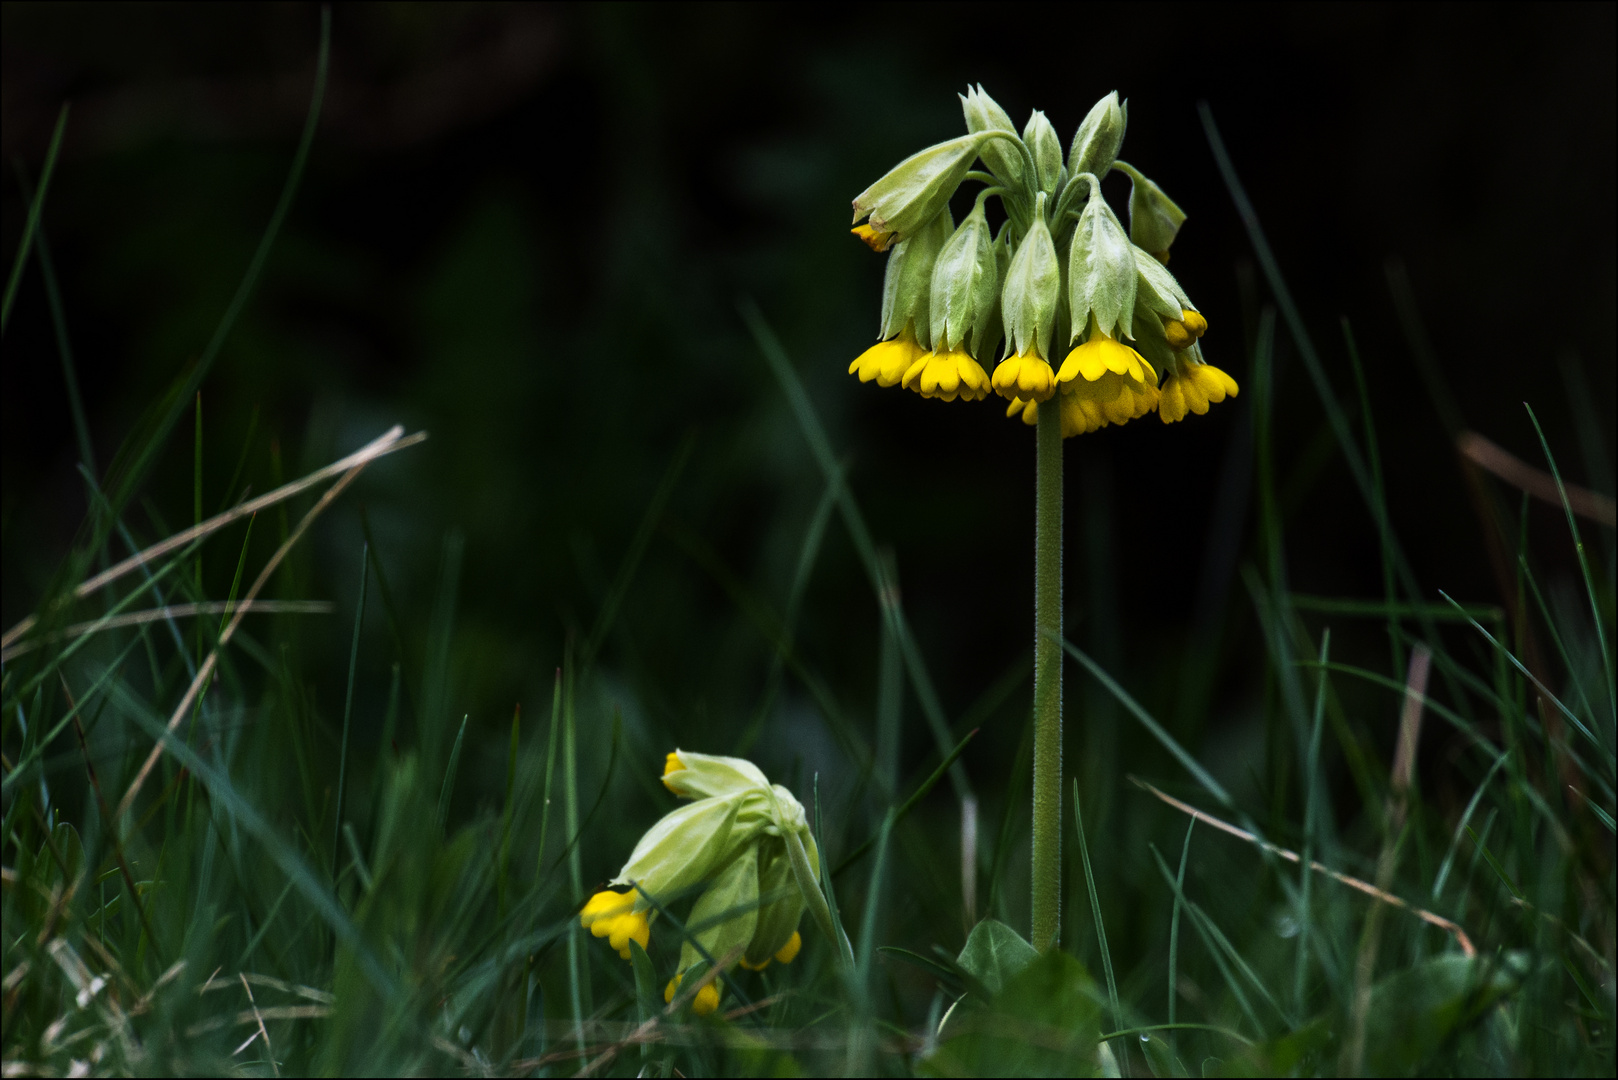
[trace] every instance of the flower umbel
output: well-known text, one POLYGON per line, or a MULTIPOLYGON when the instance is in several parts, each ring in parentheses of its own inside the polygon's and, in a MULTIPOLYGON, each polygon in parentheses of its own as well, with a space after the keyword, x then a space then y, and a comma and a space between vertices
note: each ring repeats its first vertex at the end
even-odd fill
MULTIPOLYGON (((739 962, 756 971, 772 961, 791 962, 801 944, 797 927, 806 906, 805 890, 819 898, 819 859, 803 808, 787 788, 771 784, 758 768, 746 760, 677 750, 667 755, 662 779, 666 789, 689 802, 664 816, 640 839, 626 864, 606 889, 592 896, 580 913, 581 924, 629 960, 631 940, 646 949, 657 912, 689 891, 699 894, 685 922, 690 932, 682 947, 679 968, 665 995, 670 1001, 684 973, 701 959, 727 966, 739 962)), ((712 1011, 721 999, 718 987, 710 983, 693 998, 693 1010, 700 1014, 712 1011)))
POLYGON ((1236 392, 1234 380, 1204 362, 1198 343, 1208 324, 1164 264, 1187 216, 1159 186, 1134 166, 1118 159, 1128 122, 1127 103, 1111 92, 1094 105, 1072 139, 1065 161, 1055 127, 1036 109, 1018 136, 1007 113, 978 85, 961 97, 968 134, 923 150, 900 164, 855 199, 857 235, 875 251, 889 252, 879 341, 848 365, 861 382, 904 387, 934 401, 979 400, 993 392, 1011 402, 1006 412, 1034 425, 1038 404, 1059 396, 1062 436, 1092 432, 1164 408, 1169 423, 1236 392), (1101 192, 1100 180, 1111 171, 1123 172, 1132 181, 1127 232, 1101 192), (958 229, 947 207, 957 187, 969 180, 985 185, 958 229), (992 231, 983 208, 990 197, 1000 199, 1006 221, 992 231), (1055 371, 1052 349, 1071 349, 1055 371))

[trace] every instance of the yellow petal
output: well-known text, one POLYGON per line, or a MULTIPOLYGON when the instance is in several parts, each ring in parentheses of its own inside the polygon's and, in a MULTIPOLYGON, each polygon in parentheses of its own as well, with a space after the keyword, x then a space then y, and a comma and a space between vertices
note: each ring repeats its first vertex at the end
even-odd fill
POLYGON ((795 930, 788 941, 774 954, 774 958, 783 964, 791 964, 800 951, 802 943, 801 934, 795 930))
POLYGON ((1201 313, 1193 310, 1182 310, 1182 320, 1186 329, 1197 338, 1203 336, 1207 329, 1207 321, 1201 313))

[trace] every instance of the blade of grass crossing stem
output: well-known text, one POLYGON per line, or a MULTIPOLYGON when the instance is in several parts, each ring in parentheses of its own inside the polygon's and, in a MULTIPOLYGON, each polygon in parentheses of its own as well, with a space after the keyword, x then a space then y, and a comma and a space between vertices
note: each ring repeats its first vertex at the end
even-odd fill
POLYGON ((350 661, 346 689, 340 747, 339 768, 332 854, 332 876, 335 883, 341 846, 340 841, 344 820, 346 789, 346 765, 350 739, 353 699, 357 669, 357 660, 365 609, 369 562, 369 543, 363 543, 359 588, 354 627, 351 639, 350 661))
MULTIPOLYGON (((951 753, 936 767, 934 771, 894 813, 894 824, 903 819, 932 789, 942 778, 980 730, 975 728, 967 733, 951 753)), ((868 851, 877 840, 877 836, 872 836, 843 858, 832 872, 833 877, 839 875, 868 851)))
POLYGON ((869 978, 877 928, 883 906, 883 893, 890 835, 898 816, 891 809, 885 816, 876 839, 876 855, 868 888, 864 919, 864 924, 861 928, 859 948, 856 959, 856 981, 862 995, 869 994, 869 978))
POLYGON ((837 950, 848 977, 852 977, 855 965, 851 944, 840 917, 832 875, 824 873, 826 856, 825 837, 821 814, 821 801, 819 797, 819 775, 818 770, 813 776, 814 812, 814 831, 821 867, 820 884, 832 930, 837 934, 833 944, 837 950))
MULTIPOLYGON (((195 396, 193 473, 193 527, 200 525, 202 520, 202 485, 203 433, 201 395, 199 391, 195 396)), ((193 561, 195 601, 203 601, 203 564, 202 551, 199 546, 193 561)), ((199 666, 203 663, 204 651, 203 625, 200 619, 195 621, 194 630, 196 662, 199 666)))
POLYGON ((1182 884, 1171 874, 1165 861, 1154 845, 1149 845, 1161 874, 1173 891, 1178 905, 1191 914, 1192 924, 1214 961, 1237 1003, 1253 1028, 1262 1037, 1268 1032, 1260 1021, 1235 975, 1230 969, 1227 959, 1209 935, 1207 929, 1198 917, 1199 910, 1185 897, 1182 884))
MULTIPOLYGON (((1542 592, 1524 554, 1518 553, 1518 579, 1528 587, 1566 670, 1571 674, 1577 671, 1556 620, 1552 616, 1542 592)), ((1595 710, 1585 685, 1586 679, 1573 677, 1572 681, 1579 695, 1579 701, 1593 723, 1597 720, 1595 710)))
POLYGON ((1463 833, 1467 830, 1472 817, 1495 774, 1510 758, 1509 752, 1500 756, 1492 765, 1470 799, 1454 831, 1451 843, 1434 881, 1431 893, 1434 900, 1439 899, 1452 868, 1463 833))
POLYGON ((1073 782, 1075 819, 1090 905, 1107 985, 1109 1001, 1115 1027, 1122 1027, 1124 1023, 1119 1002, 1115 975, 1097 891, 1083 823, 1078 782, 1076 777, 1073 782))
POLYGON ((148 470, 184 408, 184 404, 199 388, 253 291, 300 184, 321 113, 329 68, 331 31, 331 8, 324 5, 321 10, 321 30, 310 106, 302 134, 278 202, 239 285, 208 342, 165 412, 158 420, 144 446, 139 449, 110 495, 112 505, 121 508, 141 485, 148 470))
MULTIPOLYGON (((783 347, 755 304, 747 298, 738 302, 739 311, 781 386, 827 483, 836 485, 839 508, 850 537, 866 571, 873 592, 880 604, 885 586, 877 551, 859 507, 845 483, 827 434, 783 347)), ((900 608, 894 608, 895 629, 916 696, 942 755, 953 741, 929 674, 900 608)), ((951 779, 958 801, 973 794, 965 769, 958 764, 951 769, 951 779)))
POLYGON ((1592 576, 1587 554, 1568 500, 1566 488, 1539 421, 1531 406, 1524 402, 1537 433, 1548 464, 1556 483, 1578 558, 1593 618, 1609 695, 1609 710, 1614 722, 1618 724, 1618 682, 1615 678, 1613 659, 1609 649, 1600 602, 1592 576))
POLYGON ((1192 834, 1196 820, 1193 816, 1189 821, 1182 847, 1182 852, 1174 888, 1175 896, 1172 908, 1170 934, 1168 968, 1168 1021, 1171 1026, 1176 1023, 1178 988, 1178 952, 1179 932, 1183 901, 1184 880, 1192 834))
POLYGON ((696 440, 695 432, 685 436, 664 474, 648 505, 594 625, 582 648, 578 666, 581 672, 589 669, 615 623, 618 612, 658 523, 681 475, 690 459, 696 440))
POLYGON ((1235 804, 1225 788, 1198 762, 1141 706, 1104 670, 1087 655, 1063 638, 1062 647, 1112 694, 1163 747, 1212 795, 1225 807, 1235 809, 1235 804))
POLYGON ((24 267, 31 249, 59 154, 69 113, 69 103, 63 103, 43 162, 39 188, 30 201, 28 214, 0 307, 0 334, 4 333, 19 286, 24 267))
POLYGON ((459 757, 461 752, 469 714, 464 715, 452 747, 441 788, 437 811, 437 823, 441 831, 445 829, 457 771, 459 757))
POLYGON ((214 637, 215 643, 222 638, 234 613, 234 606, 239 593, 250 543, 253 526, 256 521, 256 513, 249 518, 233 579, 226 601, 225 609, 221 614, 221 620, 214 637))
POLYGON ((519 753, 521 707, 519 702, 514 711, 511 728, 505 786, 504 810, 502 815, 501 838, 498 852, 497 905, 497 917, 503 919, 505 914, 509 865, 511 830, 513 816, 517 758, 519 753))
MULTIPOLYGON (((1581 720, 1502 643, 1474 619, 1468 618, 1467 622, 1488 641, 1493 648, 1500 651, 1511 664, 1527 679, 1596 747, 1604 749, 1600 741, 1581 720)), ((1460 606, 1445 592, 1439 589, 1439 595, 1458 608, 1460 606)))

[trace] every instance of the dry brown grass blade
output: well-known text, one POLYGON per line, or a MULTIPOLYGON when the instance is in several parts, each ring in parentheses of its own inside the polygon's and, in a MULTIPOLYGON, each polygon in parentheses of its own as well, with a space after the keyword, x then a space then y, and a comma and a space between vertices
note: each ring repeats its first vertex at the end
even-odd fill
MULTIPOLYGON (((249 605, 257 596, 284 558, 297 543, 313 522, 362 471, 376 455, 350 467, 321 497, 303 518, 266 564, 245 595, 244 600, 199 669, 167 725, 168 732, 172 733, 199 699, 212 677, 221 653, 250 609, 249 605)), ((162 754, 164 742, 160 739, 154 746, 120 803, 114 815, 114 824, 127 813, 139 791, 162 754)))
MULTIPOLYGON (((273 1075, 279 1077, 279 1069, 275 1060, 269 1034, 265 1025, 263 1016, 258 1007, 254 998, 251 987, 247 979, 239 974, 242 986, 247 996, 252 1013, 257 1025, 258 1035, 262 1037, 265 1043, 265 1054, 271 1066, 273 1075)), ((246 1048, 249 1043, 244 1043, 238 1048, 237 1053, 246 1048)))
POLYGON ((24 641, 0 650, 0 663, 33 650, 46 643, 62 640, 70 640, 79 636, 170 619, 209 615, 232 614, 241 607, 255 614, 330 614, 335 606, 328 601, 255 601, 250 603, 211 602, 174 604, 158 608, 125 613, 70 625, 59 632, 41 638, 24 641))
MULTIPOLYGON (((1457 448, 1462 455, 1506 483, 1558 508, 1563 504, 1554 476, 1528 464, 1479 433, 1464 430, 1457 438, 1457 448)), ((1618 507, 1613 498, 1564 481, 1568 506, 1575 514, 1608 527, 1618 526, 1618 507)))
MULTIPOLYGON (((1390 906, 1404 910, 1452 935, 1466 956, 1476 956, 1476 949, 1463 929, 1451 920, 1414 906, 1401 898, 1368 882, 1338 872, 1312 859, 1309 868, 1390 906)), ((1296 853, 1273 844, 1167 794, 1137 777, 1129 776, 1130 781, 1167 804, 1212 827, 1260 847, 1288 861, 1301 864, 1301 857, 1296 853)))
MULTIPOLYGON (((83 598, 139 567, 247 516, 292 497, 331 477, 357 469, 381 457, 425 440, 427 436, 423 431, 404 437, 402 426, 396 425, 380 437, 345 458, 213 517, 147 548, 77 586, 73 596, 83 598)), ((8 647, 36 624, 37 616, 28 616, 0 636, 0 648, 8 647)))

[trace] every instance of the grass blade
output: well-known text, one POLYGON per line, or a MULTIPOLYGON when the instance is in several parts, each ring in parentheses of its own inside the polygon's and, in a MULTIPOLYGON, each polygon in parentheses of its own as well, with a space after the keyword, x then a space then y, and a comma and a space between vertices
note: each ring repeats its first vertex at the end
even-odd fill
POLYGON ((1108 989, 1109 1000, 1115 1026, 1124 1023, 1119 1002, 1116 980, 1092 868, 1082 816, 1077 778, 1073 782, 1075 819, 1089 899, 1108 989))
POLYGON ((24 267, 32 248, 50 183, 59 154, 69 112, 69 103, 63 103, 44 159, 39 188, 30 201, 23 232, 0 306, 0 334, 4 333, 16 297, 24 267))
POLYGON ((362 564, 356 613, 352 639, 341 736, 332 861, 332 875, 335 882, 340 848, 338 841, 343 828, 346 790, 346 764, 349 746, 358 651, 365 609, 369 564, 369 543, 362 545, 362 564))
POLYGON ((437 822, 441 831, 445 828, 451 798, 453 791, 458 763, 469 717, 468 713, 463 718, 452 746, 438 802, 437 813, 437 822))

